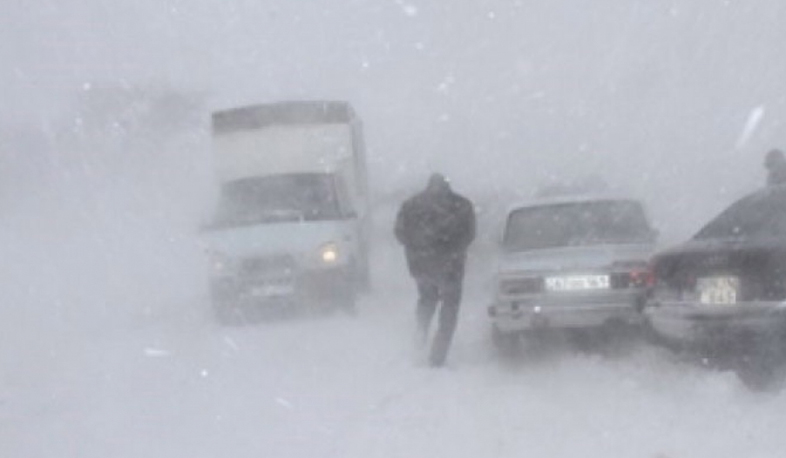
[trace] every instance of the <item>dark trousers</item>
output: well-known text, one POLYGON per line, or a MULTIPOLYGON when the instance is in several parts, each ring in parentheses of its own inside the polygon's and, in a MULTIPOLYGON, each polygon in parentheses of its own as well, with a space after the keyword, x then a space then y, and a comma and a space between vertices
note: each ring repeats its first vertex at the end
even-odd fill
POLYGON ((439 306, 438 327, 433 340, 429 356, 429 363, 433 366, 440 366, 444 364, 456 328, 462 292, 463 270, 463 265, 458 268, 454 268, 442 275, 438 275, 416 278, 419 296, 417 307, 417 337, 419 345, 426 345, 430 325, 439 306))

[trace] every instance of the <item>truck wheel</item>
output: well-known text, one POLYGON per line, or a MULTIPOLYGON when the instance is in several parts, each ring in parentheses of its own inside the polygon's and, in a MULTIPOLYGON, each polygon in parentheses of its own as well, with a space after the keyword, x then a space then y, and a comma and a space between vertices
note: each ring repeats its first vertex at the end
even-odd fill
POLYGON ((353 271, 342 283, 341 285, 337 285, 334 293, 333 302, 335 308, 351 316, 357 315, 357 310, 356 306, 357 300, 357 294, 358 286, 355 280, 355 274, 353 271))
POLYGON ((370 269, 368 261, 367 260, 361 264, 357 277, 359 291, 366 293, 370 293, 372 284, 370 269))
POLYGON ((356 292, 355 287, 350 285, 346 289, 339 301, 339 308, 348 315, 353 316, 357 316, 357 296, 356 292))
POLYGON ((369 293, 371 289, 371 275, 369 258, 367 251, 362 253, 359 261, 353 261, 352 264, 352 279, 357 291, 361 293, 369 293))

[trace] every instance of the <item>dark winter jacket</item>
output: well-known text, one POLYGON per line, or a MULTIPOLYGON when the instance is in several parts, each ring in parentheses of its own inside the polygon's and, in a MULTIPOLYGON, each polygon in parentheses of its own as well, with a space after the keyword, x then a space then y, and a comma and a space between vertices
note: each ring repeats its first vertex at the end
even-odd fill
POLYGON ((462 272, 467 249, 475 237, 476 223, 473 205, 468 199, 452 191, 447 183, 430 185, 427 189, 404 202, 400 209, 396 219, 395 234, 400 243, 405 246, 409 270, 414 277, 442 275, 451 272, 462 272))

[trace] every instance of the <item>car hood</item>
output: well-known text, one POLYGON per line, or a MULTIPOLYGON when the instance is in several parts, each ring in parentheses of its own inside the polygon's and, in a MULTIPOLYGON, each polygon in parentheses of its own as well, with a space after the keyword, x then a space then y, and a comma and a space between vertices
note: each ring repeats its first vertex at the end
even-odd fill
POLYGON ((499 272, 530 271, 584 270, 606 268, 614 264, 640 263, 647 262, 654 249, 652 244, 627 244, 621 245, 576 246, 511 253, 507 253, 502 256, 499 265, 499 272))
POLYGON ((344 222, 324 221, 313 222, 299 222, 267 224, 207 230, 201 234, 203 242, 208 250, 214 251, 233 257, 244 257, 286 253, 295 254, 310 252, 315 250, 327 243, 344 243, 350 235, 344 222))

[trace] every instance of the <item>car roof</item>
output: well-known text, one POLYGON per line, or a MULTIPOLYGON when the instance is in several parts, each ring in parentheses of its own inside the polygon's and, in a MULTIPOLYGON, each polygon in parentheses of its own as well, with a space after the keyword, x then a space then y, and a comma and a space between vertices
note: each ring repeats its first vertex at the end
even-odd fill
POLYGON ((641 203, 640 199, 626 195, 607 193, 601 193, 597 194, 577 194, 554 196, 535 198, 513 204, 508 207, 508 214, 519 209, 526 208, 566 204, 579 203, 585 203, 603 201, 621 201, 641 203))
POLYGON ((703 225, 700 230, 691 239, 705 239, 722 238, 732 227, 736 231, 742 230, 748 234, 743 237, 751 237, 757 225, 764 226, 770 225, 766 221, 775 221, 772 216, 782 215, 782 210, 786 204, 786 185, 770 185, 746 195, 725 208, 722 212, 703 225), (708 231, 712 235, 707 235, 708 231))
POLYGON ((777 185, 772 185, 766 186, 743 197, 738 200, 744 200, 750 198, 758 199, 759 198, 768 198, 772 196, 772 198, 779 198, 781 195, 786 194, 786 184, 781 184, 777 185))

